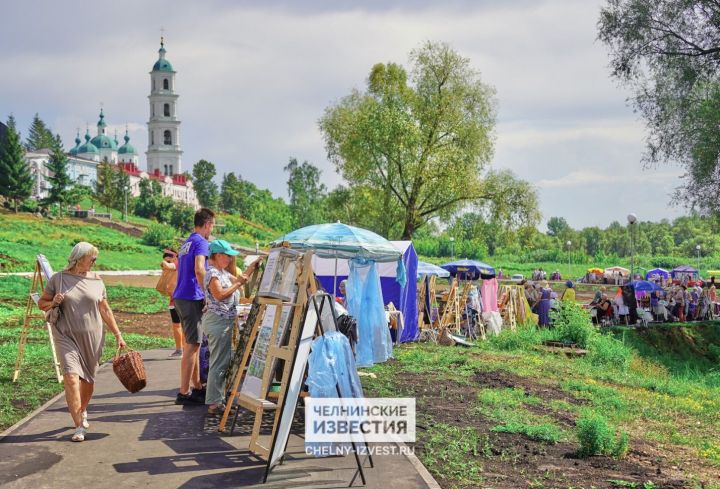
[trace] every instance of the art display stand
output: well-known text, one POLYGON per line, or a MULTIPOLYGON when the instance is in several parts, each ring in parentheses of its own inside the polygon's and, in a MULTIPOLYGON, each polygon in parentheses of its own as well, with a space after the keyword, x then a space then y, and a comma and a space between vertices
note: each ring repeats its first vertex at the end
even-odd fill
MULTIPOLYGON (((292 365, 292 380, 304 380, 310 343, 316 336, 321 336, 329 329, 338 332, 338 325, 336 312, 333 306, 333 297, 326 293, 316 294, 313 290, 313 295, 309 300, 307 315, 304 325, 302 338, 307 349, 298 349, 292 365), (327 322, 325 327, 323 321, 327 322)), ((276 433, 274 429, 268 462, 263 482, 267 482, 267 477, 274 466, 283 462, 289 439, 290 428, 295 415, 297 406, 298 396, 296 391, 295 395, 289 395, 283 398, 280 410, 282 414, 280 421, 280 426, 276 433)), ((350 441, 358 472, 363 485, 367 484, 361 459, 355 441, 350 441)), ((374 468, 374 463, 368 449, 367 441, 364 443, 370 464, 370 468, 374 468)), ((338 399, 343 397, 339 385, 336 383, 335 387, 338 399)))
MULTIPOLYGON (((232 382, 226 404, 226 408, 221 418, 218 428, 220 432, 224 432, 232 408, 235 403, 255 413, 255 419, 249 447, 251 451, 265 457, 269 455, 269 448, 260 443, 260 430, 262 422, 262 416, 265 410, 275 410, 276 414, 273 424, 273 434, 276 430, 279 416, 278 405, 282 403, 285 395, 292 361, 294 357, 307 302, 307 288, 313 286, 311 261, 312 253, 299 254, 296 285, 297 295, 294 302, 287 302, 280 298, 262 297, 259 290, 252 307, 257 311, 251 311, 245 328, 249 335, 243 349, 242 356, 232 382), (254 350, 258 348, 259 334, 269 308, 273 309, 272 325, 269 336, 262 338, 264 345, 262 349, 264 366, 260 387, 252 395, 242 389, 244 385, 254 350), (284 361, 277 404, 266 399, 270 389, 277 359, 284 361), (280 322, 283 314, 279 313, 286 306, 290 307, 291 321, 287 333, 287 342, 279 332, 280 322)), ((273 272, 268 266, 264 274, 273 272)), ((261 359, 258 354, 255 362, 260 363, 261 359)), ((233 427, 237 418, 236 412, 233 427)))
MULTIPOLYGON (((233 362, 226 405, 218 426, 219 432, 225 432, 233 407, 237 406, 230 431, 234 430, 240 408, 246 409, 255 415, 248 447, 250 451, 267 460, 264 482, 275 465, 282 462, 289 438, 291 425, 302 389, 311 342, 324 331, 321 319, 324 310, 314 301, 309 301, 308 295, 317 292, 311 262, 312 252, 299 253, 291 260, 274 259, 272 250, 243 333, 240 337, 233 362), (274 412, 272 427, 269 434, 261 435, 263 416, 268 411, 274 412), (287 287, 288 274, 296 277, 293 281, 294 299, 289 302, 280 290, 287 287), (280 371, 279 391, 272 397, 270 391, 273 378, 280 371), (262 377, 255 377, 262 369, 262 377)), ((364 485, 365 479, 359 455, 355 450, 355 459, 364 485)), ((334 328, 337 329, 334 308, 330 307, 334 328)), ((327 298, 331 301, 331 296, 323 294, 327 298)))
POLYGON ((38 313, 34 311, 38 304, 39 299, 44 289, 45 282, 49 280, 53 273, 51 268, 46 258, 42 255, 37 255, 32 281, 27 300, 22 330, 19 342, 13 377, 13 382, 17 381, 20 375, 21 367, 24 356, 25 348, 32 320, 42 320, 47 328, 55 372, 58 382, 62 382, 63 378, 60 371, 60 367, 55 348, 52 327, 45 319, 45 315, 41 311, 38 313))

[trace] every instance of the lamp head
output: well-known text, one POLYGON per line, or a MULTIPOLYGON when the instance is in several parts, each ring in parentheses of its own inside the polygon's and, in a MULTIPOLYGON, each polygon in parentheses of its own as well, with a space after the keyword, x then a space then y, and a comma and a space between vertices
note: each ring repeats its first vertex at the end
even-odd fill
POLYGON ((627 216, 627 220, 630 225, 632 225, 636 223, 637 222, 637 218, 636 214, 632 213, 631 213, 627 216))

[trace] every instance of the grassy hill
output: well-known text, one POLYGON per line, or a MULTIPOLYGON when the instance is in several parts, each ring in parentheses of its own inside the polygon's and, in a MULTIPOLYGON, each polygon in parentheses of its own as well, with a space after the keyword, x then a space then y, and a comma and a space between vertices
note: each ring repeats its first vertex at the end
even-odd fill
MULTIPOLYGON (((159 250, 155 247, 145 245, 140 238, 130 236, 122 231, 87 222, 83 219, 65 218, 52 220, 37 217, 32 214, 0 212, 0 272, 27 272, 33 270, 36 254, 44 254, 56 270, 65 265, 67 257, 73 246, 80 241, 87 241, 97 246, 100 252, 96 266, 97 270, 140 270, 157 268, 159 259, 159 250)), ((279 237, 282 233, 238 216, 220 214, 218 220, 226 225, 218 228, 217 236, 236 244, 252 247, 258 242, 261 247, 265 247, 273 240, 279 237)), ((141 228, 153 222, 143 218, 134 218, 129 222, 141 228)), ((113 218, 119 221, 120 215, 113 214, 113 218)))
POLYGON ((158 266, 159 252, 157 248, 142 244, 138 238, 134 238, 122 232, 95 224, 89 224, 80 219, 67 218, 50 220, 26 214, 1 213, 0 218, 0 272, 26 272, 34 270, 34 262, 36 254, 44 254, 48 259, 55 270, 62 269, 72 248, 78 241, 87 241, 97 246, 100 252, 96 266, 97 270, 154 269, 158 266))

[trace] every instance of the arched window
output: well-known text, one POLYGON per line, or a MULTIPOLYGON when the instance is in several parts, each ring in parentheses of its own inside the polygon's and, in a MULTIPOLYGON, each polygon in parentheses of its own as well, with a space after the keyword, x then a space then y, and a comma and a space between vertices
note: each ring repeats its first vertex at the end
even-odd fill
POLYGON ((155 91, 156 87, 155 80, 153 77, 152 82, 152 91, 155 91))
POLYGON ((163 78, 163 89, 165 90, 169 90, 169 81, 166 77, 164 80, 163 78))
POLYGON ((164 136, 164 144, 167 145, 172 145, 172 140, 171 131, 169 130, 165 130, 163 134, 164 136))
POLYGON ((152 130, 150 133, 151 143, 151 145, 155 145, 154 140, 154 133, 152 130))
POLYGON ((163 108, 164 116, 169 117, 170 115, 170 105, 167 103, 165 103, 163 108))
POLYGON ((155 105, 153 104, 151 104, 151 114, 153 118, 155 115, 155 105))

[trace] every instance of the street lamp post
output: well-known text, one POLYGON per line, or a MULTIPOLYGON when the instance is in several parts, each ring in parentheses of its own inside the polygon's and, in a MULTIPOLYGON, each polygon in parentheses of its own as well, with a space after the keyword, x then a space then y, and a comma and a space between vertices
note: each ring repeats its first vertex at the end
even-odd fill
POLYGON ((454 243, 455 239, 454 237, 450 237, 449 239, 451 247, 451 258, 454 259, 454 243))
POLYGON ((567 245, 568 255, 568 274, 567 279, 571 279, 572 274, 571 269, 571 247, 572 243, 569 239, 566 244, 567 245))
POLYGON ((634 278, 634 233, 633 228, 637 221, 637 217, 634 213, 630 213, 627 217, 627 220, 630 226, 631 250, 631 267, 630 280, 632 281, 634 278))
POLYGON ((700 258, 701 246, 699 243, 697 246, 696 244, 697 258, 697 262, 698 276, 700 272, 700 258))

